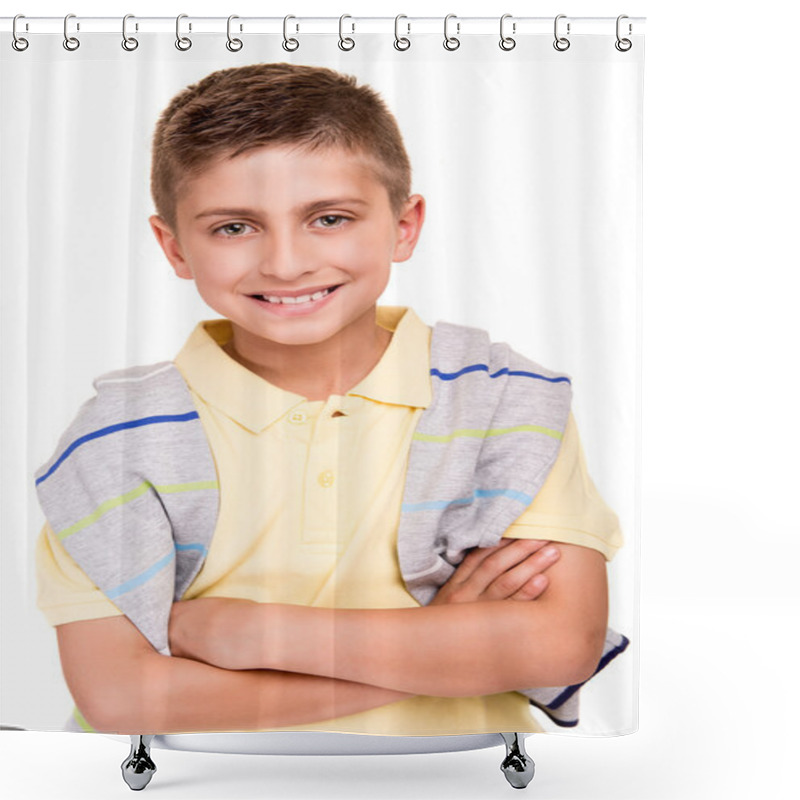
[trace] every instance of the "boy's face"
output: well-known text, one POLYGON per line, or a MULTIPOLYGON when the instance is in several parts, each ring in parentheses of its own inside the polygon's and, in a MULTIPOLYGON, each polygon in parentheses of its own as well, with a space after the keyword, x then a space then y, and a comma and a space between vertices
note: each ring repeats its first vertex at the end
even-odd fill
POLYGON ((366 156, 337 148, 312 151, 292 146, 267 146, 216 163, 187 183, 177 199, 176 230, 172 231, 157 217, 150 219, 155 233, 178 276, 194 280, 206 304, 233 323, 234 334, 281 345, 310 345, 329 340, 351 326, 374 325, 375 304, 389 281, 391 263, 406 260, 412 254, 423 220, 424 201, 419 196, 412 197, 399 215, 393 213, 385 186, 376 177, 372 163, 366 156))

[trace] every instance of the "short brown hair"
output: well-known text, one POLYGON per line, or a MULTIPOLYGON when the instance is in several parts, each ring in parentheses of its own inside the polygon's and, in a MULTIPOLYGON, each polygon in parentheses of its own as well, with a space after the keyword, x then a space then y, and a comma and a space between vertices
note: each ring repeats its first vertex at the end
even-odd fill
POLYGON ((170 227, 175 228, 177 196, 183 184, 222 158, 232 158, 252 149, 268 145, 299 144, 313 149, 335 146, 364 153, 374 159, 378 178, 386 187, 393 210, 398 213, 410 195, 411 167, 396 120, 378 94, 370 86, 357 85, 356 79, 329 69, 283 63, 249 65, 217 71, 181 91, 161 114, 155 130, 152 153, 151 192, 158 213, 170 227))

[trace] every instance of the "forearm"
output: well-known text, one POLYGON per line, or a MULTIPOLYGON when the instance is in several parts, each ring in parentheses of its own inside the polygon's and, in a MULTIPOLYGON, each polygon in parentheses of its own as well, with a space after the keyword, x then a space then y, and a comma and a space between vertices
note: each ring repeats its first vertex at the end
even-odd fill
POLYGON ((214 731, 251 731, 317 722, 363 711, 403 699, 409 695, 387 689, 324 677, 260 670, 231 671, 188 659, 163 656, 153 653, 138 659, 127 677, 116 675, 113 685, 106 689, 105 708, 99 709, 96 700, 90 707, 98 712, 83 711, 90 723, 100 730, 127 734, 214 731))
POLYGON ((410 609, 367 610, 339 610, 285 606, 263 606, 265 630, 261 659, 275 669, 347 679, 412 693, 439 696, 473 696, 525 688, 568 685, 587 679, 599 661, 606 626, 568 628, 567 618, 551 610, 546 603, 524 603, 508 600, 410 609))
POLYGON ((206 598, 174 604, 170 624, 170 643, 175 654, 236 670, 265 668, 352 681, 415 694, 442 696, 472 696, 518 689, 570 685, 588 679, 598 665, 606 632, 608 598, 604 557, 583 547, 561 545, 562 557, 548 571, 551 578, 546 592, 532 603, 510 599, 475 601, 401 609, 338 609, 258 603, 220 598, 206 598))

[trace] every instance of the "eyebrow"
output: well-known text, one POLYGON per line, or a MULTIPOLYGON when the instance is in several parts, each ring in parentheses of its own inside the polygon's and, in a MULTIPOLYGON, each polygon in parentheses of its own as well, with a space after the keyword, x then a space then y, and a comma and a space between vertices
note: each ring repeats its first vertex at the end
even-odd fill
MULTIPOLYGON (((305 214, 310 214, 325 208, 346 205, 366 206, 370 204, 366 201, 358 198, 333 198, 313 202, 299 208, 305 214)), ((194 219, 219 216, 224 217, 243 217, 250 218, 260 216, 257 212, 250 208, 215 208, 198 213, 194 219)))
POLYGON ((194 219, 200 219, 206 217, 222 216, 247 217, 252 217, 253 213, 252 209, 242 208, 217 208, 201 212, 196 215, 194 219))

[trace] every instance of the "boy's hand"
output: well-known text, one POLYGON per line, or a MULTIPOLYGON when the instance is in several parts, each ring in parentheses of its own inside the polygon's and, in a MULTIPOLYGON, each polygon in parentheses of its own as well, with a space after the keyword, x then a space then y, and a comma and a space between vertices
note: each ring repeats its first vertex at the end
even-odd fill
POLYGON ((173 603, 169 623, 169 644, 172 655, 204 662, 211 665, 228 669, 248 669, 257 659, 256 652, 261 642, 259 623, 259 604, 253 601, 230 598, 198 598, 198 599, 173 603))
POLYGON ((451 577, 440 589, 430 605, 437 605, 501 599, 536 600, 548 587, 548 579, 544 572, 560 558, 560 551, 548 541, 519 539, 503 539, 498 546, 487 548, 475 548, 467 555, 451 577))

